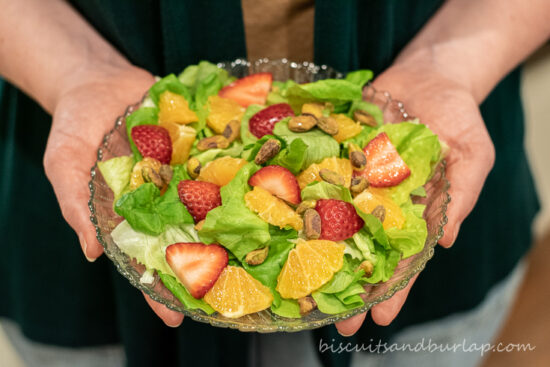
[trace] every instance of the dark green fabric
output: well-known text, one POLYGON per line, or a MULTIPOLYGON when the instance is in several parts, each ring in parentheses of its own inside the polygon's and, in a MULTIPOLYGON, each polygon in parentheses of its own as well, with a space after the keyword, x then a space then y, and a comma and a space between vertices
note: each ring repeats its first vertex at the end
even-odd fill
MULTIPOLYGON (((105 258, 89 265, 81 254, 76 236, 62 218, 51 187, 44 176, 42 158, 51 118, 33 102, 13 87, 0 81, 1 186, 2 204, 0 223, 4 237, 1 245, 0 274, 4 286, 0 302, 0 316, 10 317, 19 323, 28 337, 46 343, 76 346, 122 342, 126 348, 129 366, 163 365, 201 365, 246 364, 249 334, 215 328, 188 320, 178 330, 165 327, 145 304, 140 293, 129 285, 105 258)), ((450 250, 439 249, 417 281, 401 313, 390 327, 378 327, 369 320, 354 339, 359 341, 386 339, 405 326, 441 317, 475 307, 483 298, 489 288, 508 274, 529 247, 531 241, 530 226, 538 204, 523 145, 523 113, 519 94, 520 72, 516 70, 503 80, 482 105, 482 113, 496 148, 497 160, 476 207, 464 223, 457 244, 450 250)), ((215 62, 246 56, 240 1, 72 0, 73 4, 98 31, 133 63, 159 75, 180 71, 187 65, 205 59, 215 62)), ((315 61, 346 71, 358 68, 370 68, 379 73, 389 66, 397 54, 441 5, 441 0, 393 0, 343 1, 317 0, 315 19, 315 61)), ((315 331, 313 336, 316 349, 320 339, 341 341, 333 326, 315 331)), ((327 366, 348 364, 350 355, 322 354, 321 359, 327 366)))

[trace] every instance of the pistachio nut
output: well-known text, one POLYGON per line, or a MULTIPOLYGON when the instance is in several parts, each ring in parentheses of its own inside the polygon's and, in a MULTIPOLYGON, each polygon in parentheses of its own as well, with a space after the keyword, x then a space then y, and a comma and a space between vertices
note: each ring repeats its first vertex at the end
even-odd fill
POLYGON ((230 143, 237 139, 239 137, 240 133, 240 121, 234 119, 234 120, 229 121, 224 130, 222 134, 230 143))
POLYGON ((192 179, 196 179, 199 175, 202 168, 200 161, 197 158, 193 157, 188 160, 187 165, 187 170, 192 179))
POLYGON ((386 210, 384 206, 382 205, 378 205, 372 210, 371 214, 380 220, 380 222, 384 222, 386 214, 386 210))
POLYGON ((300 314, 303 316, 314 310, 314 309, 318 307, 314 299, 310 296, 306 296, 299 299, 298 298, 298 302, 300 309, 300 314))
POLYGON ((314 209, 316 206, 316 201, 314 200, 303 200, 298 206, 296 210, 296 213, 300 215, 304 214, 305 213, 307 209, 314 209))
POLYGON ((267 257, 269 252, 269 246, 267 246, 256 250, 254 250, 248 253, 245 258, 245 262, 250 265, 259 265, 263 263, 267 257))
POLYGON ((322 130, 328 134, 330 135, 334 135, 338 134, 339 128, 337 121, 333 118, 331 117, 323 116, 317 119, 317 126, 322 130))
POLYGON ((281 144, 279 140, 271 138, 267 140, 262 146, 256 155, 254 162, 259 165, 263 164, 274 157, 278 154, 281 148, 281 144))
POLYGON ((160 167, 159 174, 165 184, 168 185, 170 182, 173 176, 173 171, 170 165, 166 164, 165 164, 160 167))
POLYGON ((370 114, 367 111, 358 109, 359 110, 355 110, 353 116, 354 116, 354 120, 364 125, 370 126, 372 127, 376 127, 379 125, 378 124, 374 117, 370 114))
POLYGON ((368 182, 365 177, 361 176, 356 176, 351 179, 350 191, 354 194, 358 194, 364 191, 369 186, 368 182))
POLYGON ((317 125, 317 118, 312 114, 307 113, 297 116, 293 117, 289 120, 288 125, 289 130, 296 132, 305 132, 310 130, 317 125))
POLYGON ((351 163, 353 169, 358 171, 362 171, 365 167, 367 162, 366 157, 363 151, 359 150, 354 150, 356 151, 350 151, 349 154, 350 163, 351 163))
POLYGON ((333 171, 328 169, 322 168, 319 172, 321 179, 328 183, 336 185, 339 185, 344 186, 345 182, 344 177, 333 171))
POLYGON ((307 240, 311 240, 318 239, 321 234, 321 218, 318 212, 314 209, 307 209, 304 214, 303 218, 304 224, 304 232, 307 240))
POLYGON ((364 270, 365 274, 365 276, 369 277, 372 275, 374 268, 373 264, 368 260, 363 260, 365 261, 361 262, 357 269, 358 270, 364 270))
POLYGON ((164 182, 161 177, 159 173, 156 170, 149 166, 144 166, 141 171, 142 177, 143 175, 144 182, 151 182, 161 190, 164 186, 164 182))
POLYGON ((228 147, 230 143, 228 139, 221 135, 215 135, 213 136, 207 137, 200 140, 197 145, 197 149, 200 151, 203 151, 211 149, 224 149, 228 147))

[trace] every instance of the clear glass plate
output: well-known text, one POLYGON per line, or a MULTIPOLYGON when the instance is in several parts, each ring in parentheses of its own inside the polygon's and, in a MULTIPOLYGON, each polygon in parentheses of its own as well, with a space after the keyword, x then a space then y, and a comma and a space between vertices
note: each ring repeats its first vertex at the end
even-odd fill
MULTIPOLYGON (((426 205, 424 216, 427 222, 428 236, 423 251, 400 262, 392 278, 386 282, 366 287, 365 303, 363 307, 335 315, 329 315, 316 310, 301 319, 288 319, 273 314, 268 310, 234 319, 227 318, 217 314, 207 315, 201 311, 185 309, 177 298, 166 288, 155 273, 155 281, 149 285, 139 283, 145 268, 122 252, 112 240, 111 231, 124 219, 113 212, 113 194, 106 184, 97 167, 97 162, 91 170, 89 207, 91 212, 91 220, 97 230, 97 238, 104 248, 105 254, 112 260, 119 272, 129 280, 132 285, 146 293, 154 300, 195 320, 208 323, 214 326, 234 328, 243 331, 271 332, 282 331, 297 331, 317 328, 343 320, 368 310, 374 305, 388 299, 397 291, 404 288, 413 276, 423 270, 428 260, 433 256, 434 247, 443 234, 443 226, 447 223, 446 211, 450 198, 448 193, 449 183, 445 177, 445 164, 443 160, 434 170, 433 176, 426 186, 426 198, 415 197, 414 201, 426 205)), ((235 61, 217 64, 234 76, 242 77, 250 73, 263 72, 271 72, 275 80, 284 81, 290 79, 303 83, 329 78, 343 78, 342 74, 325 65, 319 66, 309 62, 297 63, 285 59, 277 60, 261 59, 251 63, 242 58, 235 61)), ((141 103, 128 107, 124 115, 118 118, 112 131, 107 134, 97 152, 97 161, 104 161, 114 157, 131 154, 124 121, 141 103)), ((364 97, 382 108, 386 123, 394 123, 413 119, 405 110, 403 104, 392 99, 389 93, 377 91, 370 85, 365 88, 364 97)))

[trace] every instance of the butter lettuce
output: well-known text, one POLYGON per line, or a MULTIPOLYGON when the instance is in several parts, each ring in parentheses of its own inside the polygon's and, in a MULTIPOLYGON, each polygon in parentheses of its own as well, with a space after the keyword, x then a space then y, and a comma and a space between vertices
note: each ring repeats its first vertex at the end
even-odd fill
POLYGON ((216 311, 210 306, 202 299, 195 299, 178 280, 174 277, 170 275, 158 272, 160 278, 162 282, 178 299, 187 309, 200 309, 207 314, 212 314, 216 311))
POLYGON ((373 72, 370 70, 362 69, 364 70, 359 70, 350 72, 346 75, 345 80, 349 82, 359 86, 360 87, 362 87, 369 81, 373 78, 373 72))
POLYGON ((240 134, 242 141, 245 146, 251 144, 253 144, 259 139, 251 133, 249 129, 249 121, 252 116, 264 108, 264 106, 253 104, 248 106, 241 120, 241 127, 240 134))
POLYGON ((238 260, 242 260, 248 252, 265 246, 271 238, 269 231, 269 225, 261 219, 247 207, 244 200, 244 196, 250 189, 247 182, 251 175, 261 167, 250 162, 249 164, 241 168, 233 180, 228 184, 222 187, 220 191, 222 200, 222 205, 210 211, 207 215, 203 226, 199 233, 199 237, 203 243, 218 243, 222 245, 234 254, 238 260))
POLYGON ((122 156, 113 158, 106 161, 98 162, 98 167, 105 180, 105 181, 108 186, 114 193, 114 202, 116 202, 128 189, 131 174, 134 163, 134 160, 132 156, 122 156))
POLYGON ((424 185, 430 177, 433 167, 441 158, 441 146, 438 137, 428 128, 424 125, 410 122, 405 122, 398 124, 387 124, 370 133, 369 141, 381 132, 386 132, 391 142, 395 146, 403 160, 405 161, 411 172, 410 176, 398 185, 393 187, 385 188, 389 193, 394 201, 399 205, 407 203, 411 193, 419 187, 424 185))
POLYGON ((169 74, 169 75, 163 78, 158 81, 151 87, 149 91, 149 95, 157 107, 161 94, 167 91, 183 96, 189 104, 190 108, 194 109, 192 105, 193 98, 190 89, 185 85, 173 74, 169 74))
POLYGON ((184 205, 180 201, 177 191, 177 185, 181 180, 190 178, 182 165, 172 167, 174 171, 173 177, 164 195, 160 196, 160 190, 152 183, 147 183, 143 184, 133 191, 125 194, 115 203, 115 212, 125 218, 134 229, 150 235, 158 235, 164 232, 166 225, 170 224, 193 223, 193 219, 184 205))
POLYGON ((305 169, 311 164, 320 162, 327 157, 339 156, 340 151, 340 147, 337 141, 329 135, 317 129, 301 133, 292 132, 288 127, 288 118, 280 121, 276 124, 273 131, 274 135, 284 140, 287 146, 290 146, 294 140, 301 139, 303 144, 307 145, 307 149, 305 151, 305 157, 301 169, 305 169))

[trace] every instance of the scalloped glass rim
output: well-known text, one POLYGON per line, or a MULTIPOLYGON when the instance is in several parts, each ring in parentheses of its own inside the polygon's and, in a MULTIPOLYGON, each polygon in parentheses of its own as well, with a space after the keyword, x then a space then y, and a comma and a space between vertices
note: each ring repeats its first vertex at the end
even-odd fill
MULTIPOLYGON (((124 114, 117 119, 114 127, 104 138, 97 152, 97 160, 91 170, 90 193, 89 207, 91 214, 90 218, 96 230, 98 240, 104 248, 104 252, 113 262, 120 273, 129 280, 132 285, 147 294, 154 300, 197 321, 208 323, 214 326, 238 329, 242 331, 273 332, 282 331, 291 332, 322 327, 367 311, 374 305, 388 299, 406 286, 411 278, 424 269, 427 262, 434 254, 434 247, 443 235, 443 227, 447 222, 446 212, 450 197, 448 193, 449 183, 445 177, 445 160, 434 168, 433 176, 426 186, 428 194, 426 198, 415 198, 415 202, 421 202, 427 205, 424 216, 428 224, 428 237, 423 250, 419 253, 401 261, 391 279, 386 282, 366 286, 365 306, 334 315, 329 315, 316 310, 300 319, 290 319, 274 315, 268 310, 234 319, 226 318, 218 314, 208 315, 201 311, 186 309, 164 286, 155 272, 155 280, 151 285, 142 284, 140 280, 145 268, 131 259, 118 248, 110 236, 111 231, 122 219, 113 212, 112 207, 113 195, 106 185, 102 176, 97 167, 97 162, 117 156, 131 154, 125 127, 125 119, 142 103, 140 102, 127 108, 124 114)), ((325 65, 316 65, 310 62, 299 63, 283 59, 276 60, 262 59, 251 62, 244 59, 238 59, 230 62, 219 63, 218 66, 227 70, 236 77, 242 77, 250 73, 265 71, 272 72, 275 80, 293 79, 301 83, 314 81, 327 78, 342 78, 344 75, 325 65)), ((364 98, 383 108, 385 121, 393 123, 414 118, 406 113, 403 103, 392 99, 388 92, 378 91, 371 85, 367 85, 364 92, 364 98)))

